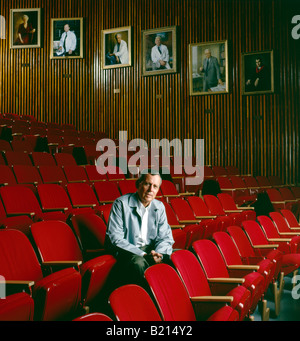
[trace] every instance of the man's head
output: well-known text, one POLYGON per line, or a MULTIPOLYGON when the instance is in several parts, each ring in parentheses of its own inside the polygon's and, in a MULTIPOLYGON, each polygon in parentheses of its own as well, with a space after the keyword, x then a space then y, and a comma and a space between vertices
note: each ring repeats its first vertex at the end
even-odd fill
POLYGON ((115 38, 118 44, 122 43, 121 42, 122 37, 121 34, 119 34, 119 33, 115 35, 115 38))
POLYGON ((208 60, 211 56, 211 51, 208 49, 207 48, 204 52, 205 55, 208 60))
POLYGON ((142 202, 145 207, 149 205, 153 199, 155 199, 156 196, 159 190, 160 186, 162 182, 162 179, 159 173, 147 172, 148 173, 143 173, 136 182, 137 193, 141 202, 142 202))
POLYGON ((70 28, 69 24, 65 24, 64 27, 64 31, 67 32, 71 29, 70 28))
POLYGON ((155 40, 155 44, 158 46, 161 45, 161 37, 160 36, 156 36, 155 40))
POLYGON ((257 67, 261 67, 262 66, 262 62, 261 58, 257 58, 256 61, 256 65, 257 67))

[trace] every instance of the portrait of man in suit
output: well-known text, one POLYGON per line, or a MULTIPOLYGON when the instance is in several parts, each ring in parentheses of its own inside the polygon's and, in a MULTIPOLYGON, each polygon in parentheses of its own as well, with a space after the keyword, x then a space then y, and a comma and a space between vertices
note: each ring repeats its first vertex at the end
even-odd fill
POLYGON ((221 41, 219 42, 215 42, 195 44, 190 44, 190 86, 190 95, 209 94, 214 94, 228 92, 228 72, 227 45, 227 41, 221 41))

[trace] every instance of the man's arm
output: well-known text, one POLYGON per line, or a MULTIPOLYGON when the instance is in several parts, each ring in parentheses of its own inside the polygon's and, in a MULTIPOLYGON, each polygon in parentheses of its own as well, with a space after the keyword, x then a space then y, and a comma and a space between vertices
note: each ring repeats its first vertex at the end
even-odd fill
POLYGON ((143 256, 144 252, 134 245, 128 242, 128 241, 125 237, 125 229, 126 229, 123 218, 123 208, 121 200, 116 200, 112 206, 107 229, 106 236, 116 251, 120 249, 130 252, 137 255, 143 256))

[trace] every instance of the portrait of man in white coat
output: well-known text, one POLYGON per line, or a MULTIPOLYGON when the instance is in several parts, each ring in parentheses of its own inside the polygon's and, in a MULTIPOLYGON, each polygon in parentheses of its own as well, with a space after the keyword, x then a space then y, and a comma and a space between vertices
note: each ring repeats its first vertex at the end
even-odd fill
POLYGON ((51 42, 50 59, 76 58, 83 58, 83 18, 56 18, 51 20, 51 42))
POLYGON ((56 53, 57 56, 65 56, 69 55, 69 56, 73 55, 77 45, 77 39, 76 35, 72 30, 71 32, 69 24, 65 24, 64 27, 64 32, 61 36, 60 42, 59 43, 59 47, 56 53))
POLYGON ((128 47, 126 41, 122 39, 122 34, 118 32, 115 36, 116 43, 115 45, 112 53, 108 52, 106 56, 106 63, 111 65, 116 64, 128 64, 129 62, 129 56, 128 47))
POLYGON ((169 26, 171 27, 166 27, 147 30, 142 30, 142 68, 144 76, 149 75, 160 75, 168 73, 173 73, 177 72, 177 51, 176 47, 177 41, 177 26, 169 26))
POLYGON ((155 45, 152 49, 151 52, 151 57, 153 70, 165 69, 169 69, 171 68, 169 62, 170 57, 169 56, 169 52, 167 46, 162 44, 161 39, 162 38, 158 35, 155 39, 155 45))
POLYGON ((130 25, 125 27, 119 27, 112 29, 102 30, 102 59, 101 64, 103 69, 116 68, 131 66, 131 29, 130 25))

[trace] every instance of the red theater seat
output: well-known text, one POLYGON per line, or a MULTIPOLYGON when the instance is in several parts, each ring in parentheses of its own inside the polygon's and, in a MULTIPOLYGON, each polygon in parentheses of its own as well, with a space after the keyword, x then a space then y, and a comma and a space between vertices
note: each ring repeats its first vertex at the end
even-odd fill
POLYGON ((102 255, 89 260, 84 260, 77 240, 71 228, 65 223, 61 221, 45 221, 36 223, 31 226, 31 232, 35 243, 38 249, 42 262, 50 262, 54 264, 57 262, 71 266, 74 265, 78 268, 82 277, 82 291, 81 296, 83 306, 86 306, 101 292, 116 261, 114 257, 110 255, 102 255))
MULTIPOLYGON (((232 276, 227 269, 226 264, 220 252, 217 247, 212 241, 208 240, 200 240, 193 243, 193 248, 204 270, 206 275, 209 279, 213 278, 218 279, 218 281, 225 279, 228 283, 232 283, 241 284, 238 288, 240 290, 246 290, 250 291, 251 295, 251 306, 250 311, 252 314, 255 310, 259 301, 262 299, 264 279, 262 278, 252 278, 251 274, 239 277, 240 276, 232 276)), ((262 314, 263 320, 269 320, 269 309, 267 309, 265 300, 262 301, 263 305, 262 314)))
POLYGON ((104 247, 106 231, 107 227, 105 223, 102 218, 95 214, 80 214, 74 215, 71 219, 72 227, 80 241, 81 249, 82 247, 83 257, 86 259, 98 254, 102 254, 106 251, 104 247))
POLYGON ((117 321, 161 321, 161 318, 156 308, 154 303, 151 299, 148 293, 141 287, 137 285, 132 284, 128 284, 115 289, 112 293, 109 298, 109 302, 117 321))
POLYGON ((81 292, 81 276, 75 269, 69 268, 52 273, 47 276, 43 276, 42 269, 34 250, 28 239, 22 232, 14 230, 0 230, 0 272, 6 281, 7 285, 14 285, 15 281, 19 281, 19 290, 26 290, 31 293, 34 300, 34 320, 52 321, 70 317, 75 314, 79 306, 81 292))
MULTIPOLYGON (((267 238, 262 230, 260 225, 254 221, 244 221, 242 226, 246 233, 250 241, 252 246, 258 250, 262 256, 268 254, 272 250, 277 250, 279 245, 274 243, 269 242, 267 238)), ((281 270, 285 276, 291 273, 296 273, 300 265, 300 254, 283 254, 281 260, 282 263, 281 270)))
MULTIPOLYGON (((153 293, 159 309, 163 321, 196 321, 198 317, 195 313, 193 306, 187 291, 179 276, 173 268, 166 264, 157 264, 152 266, 145 271, 145 277, 153 293)), ((207 319, 210 321, 237 321, 239 317, 238 313, 229 306, 225 306, 217 311, 207 319)))
POLYGON ((121 196, 117 183, 113 181, 103 181, 105 182, 100 182, 94 183, 94 188, 100 203, 101 204, 111 203, 115 201, 117 198, 121 196))
POLYGON ((0 299, 0 321, 32 321, 34 316, 34 300, 29 294, 24 292, 16 293, 5 297, 4 299, 0 299))
POLYGON ((35 221, 41 220, 54 219, 61 219, 64 215, 60 212, 43 212, 37 198, 31 189, 24 186, 18 185, 16 186, 8 186, 0 188, 0 192, 5 209, 8 217, 15 216, 25 215, 29 217, 35 221))
POLYGON ((197 297, 197 315, 199 314, 203 320, 207 319, 218 308, 224 305, 229 305, 239 313, 239 320, 244 320, 248 315, 250 310, 251 298, 250 291, 243 297, 236 295, 237 291, 231 290, 231 292, 225 290, 221 295, 212 295, 213 286, 211 287, 199 262, 194 254, 187 250, 180 250, 175 252, 171 255, 171 259, 174 265, 187 289, 190 298, 197 297))

